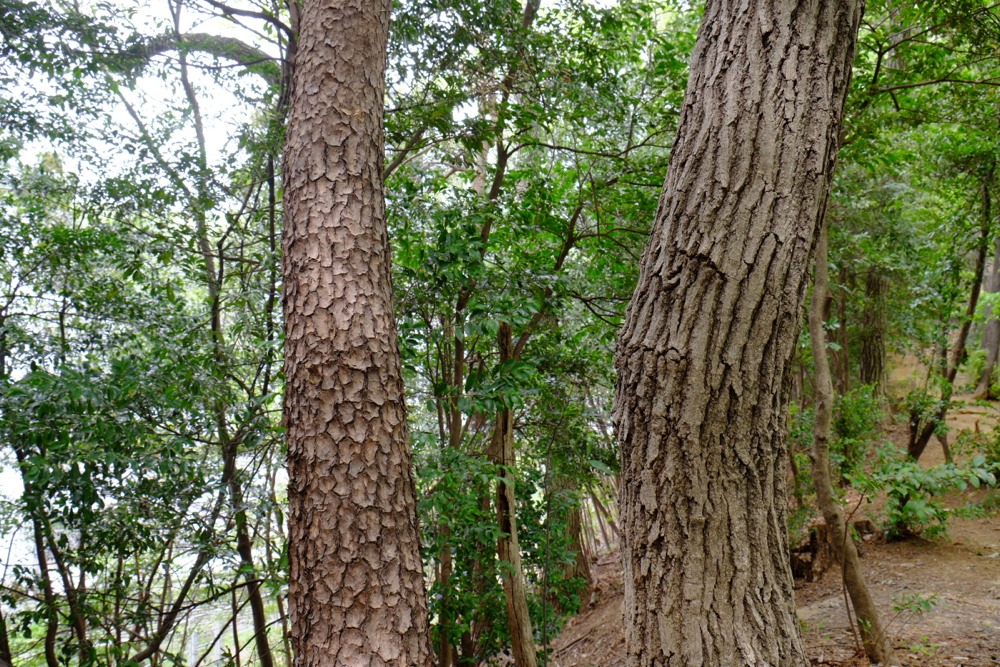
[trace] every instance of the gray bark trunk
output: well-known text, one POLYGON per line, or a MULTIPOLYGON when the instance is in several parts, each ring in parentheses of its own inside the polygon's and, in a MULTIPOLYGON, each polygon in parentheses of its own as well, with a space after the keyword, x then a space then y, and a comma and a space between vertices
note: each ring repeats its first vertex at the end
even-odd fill
POLYGON ((788 361, 797 336, 814 243, 829 191, 862 2, 841 0, 736 2, 709 0, 693 56, 684 110, 661 202, 617 351, 618 378, 615 414, 622 454, 621 512, 625 589, 626 665, 635 666, 803 666, 806 662, 795 613, 785 525, 785 430, 788 361))
POLYGON ((284 299, 286 322, 286 426, 288 434, 290 607, 295 663, 299 667, 356 665, 412 667, 430 665, 431 651, 402 380, 390 280, 390 255, 384 211, 383 174, 383 92, 390 0, 331 3, 307 0, 302 3, 285 153, 284 299))
POLYGON ((886 361, 886 341, 888 325, 887 318, 887 300, 889 279, 880 267, 870 267, 865 278, 865 304, 862 317, 861 352, 861 365, 860 372, 862 384, 871 385, 877 395, 884 396, 887 376, 886 361))

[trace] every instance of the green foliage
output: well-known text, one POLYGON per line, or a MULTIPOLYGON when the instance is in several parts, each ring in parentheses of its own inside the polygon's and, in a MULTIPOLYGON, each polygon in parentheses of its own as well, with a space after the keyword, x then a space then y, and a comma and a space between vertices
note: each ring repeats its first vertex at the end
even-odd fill
MULTIPOLYGON (((272 618, 287 584, 281 433, 280 154, 285 96, 248 74, 277 71, 276 60, 242 69, 184 42, 189 85, 203 105, 192 105, 178 68, 175 26, 139 4, 96 2, 84 16, 71 4, 0 0, 0 348, 0 432, 25 492, 0 505, 4 534, 38 526, 53 563, 54 598, 44 601, 45 576, 29 561, 9 571, 1 601, 26 665, 39 662, 47 621, 58 617, 58 657, 68 665, 81 662, 63 573, 87 582, 79 603, 100 664, 124 664, 157 625, 184 575, 193 574, 173 642, 155 655, 159 664, 183 663, 176 647, 204 610, 228 612, 230 588, 253 574, 235 549, 236 508, 229 505, 232 484, 240 487, 272 618), (225 478, 224 445, 236 448, 225 478), (208 145, 200 144, 196 123, 208 128, 208 145)), ((475 628, 478 659, 499 652, 509 641, 495 553, 498 530, 493 502, 500 475, 486 455, 497 412, 513 410, 517 460, 509 469, 517 493, 519 533, 535 633, 549 638, 579 602, 580 583, 567 574, 574 554, 566 526, 582 495, 616 475, 618 459, 609 418, 616 330, 633 288, 686 89, 687 63, 700 21, 699 8, 671 0, 544 1, 528 27, 521 0, 403 0, 394 4, 386 96, 386 172, 396 300, 420 502, 432 617, 453 646, 475 628), (501 322, 511 326, 518 357, 501 363, 497 339, 501 322), (453 564, 448 582, 438 579, 445 558, 453 564)), ((996 80, 996 12, 969 0, 915 4, 868 2, 830 215, 834 281, 831 343, 842 391, 856 370, 866 303, 862 277, 871 269, 887 276, 887 344, 937 356, 964 315, 984 191, 995 191, 996 95, 978 87, 917 85, 939 79, 996 80)), ((982 457, 967 466, 924 469, 884 454, 865 484, 886 491, 892 531, 935 533, 948 518, 939 495, 963 485, 991 484, 1000 456, 1000 434, 974 443, 982 457)), ((881 407, 871 389, 859 388, 837 399, 832 449, 843 475, 859 476, 875 437, 881 407)), ((788 447, 797 468, 795 527, 810 518, 812 410, 793 410, 788 447)), ((262 7, 263 22, 241 15, 249 46, 287 56, 282 12, 262 7)), ((906 407, 917 424, 932 419, 943 405, 944 386, 911 392, 906 407)), ((174 4, 182 32, 192 15, 210 31, 217 6, 174 4)))
POLYGON ((815 514, 815 509, 808 500, 815 495, 812 471, 812 451, 814 420, 814 408, 801 408, 798 404, 792 403, 790 409, 788 443, 789 454, 795 474, 792 481, 792 491, 797 503, 790 508, 787 521, 791 542, 799 543, 807 537, 809 525, 815 514))
POLYGON ((919 616, 931 611, 938 605, 939 601, 936 594, 926 595, 919 593, 907 593, 893 599, 892 610, 897 614, 902 614, 906 613, 919 616))
POLYGON ((949 463, 926 468, 915 461, 901 458, 895 447, 887 446, 881 450, 879 464, 871 474, 855 476, 855 486, 866 493, 873 494, 884 491, 886 495, 885 515, 885 531, 891 537, 905 537, 913 535, 936 537, 945 533, 948 521, 953 512, 945 506, 942 496, 948 492, 996 485, 1000 466, 990 463, 982 456, 974 457, 968 464, 960 465, 949 463))
POLYGON ((881 405, 872 387, 864 386, 853 389, 836 398, 832 423, 831 460, 838 466, 842 477, 849 478, 864 465, 867 456, 878 436, 878 428, 883 415, 881 405))

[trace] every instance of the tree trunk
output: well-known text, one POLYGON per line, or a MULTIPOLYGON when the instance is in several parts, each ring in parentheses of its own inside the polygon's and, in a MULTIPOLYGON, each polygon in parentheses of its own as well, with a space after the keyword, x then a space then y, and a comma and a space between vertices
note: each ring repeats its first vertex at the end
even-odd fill
MULTIPOLYGON (((533 631, 526 601, 527 597, 517 533, 514 468, 515 462, 513 427, 513 412, 509 407, 497 413, 490 448, 490 455, 493 463, 499 467, 496 499, 498 524, 501 534, 497 542, 497 548, 513 657, 516 667, 536 667, 537 662, 533 631)), ((514 350, 511 327, 507 322, 500 322, 498 337, 501 365, 514 359, 514 350)))
POLYGON ((797 336, 813 246, 829 193, 862 2, 799 2, 768 0, 746 3, 709 0, 692 59, 686 100, 661 202, 617 349, 616 419, 622 454, 621 514, 625 579, 626 662, 627 666, 803 666, 806 662, 794 606, 785 521, 785 428, 789 358, 797 336))
MULTIPOLYGON (((993 179, 992 169, 982 185, 982 214, 979 238, 977 245, 974 273, 967 310, 961 324, 955 345, 949 358, 946 352, 942 355, 945 360, 942 366, 943 389, 936 412, 923 424, 918 415, 910 414, 910 437, 907 448, 908 456, 914 460, 918 460, 940 424, 944 423, 946 417, 959 367, 961 365, 968 337, 976 311, 985 268, 993 217, 990 190, 993 179)), ((945 436, 941 440, 947 463, 952 461, 945 436)))
POLYGON ((867 272, 865 283, 865 303, 862 317, 861 352, 861 365, 860 372, 862 384, 871 385, 878 396, 885 396, 886 373, 887 298, 889 285, 888 276, 878 267, 870 267, 867 272))
POLYGON ((827 535, 836 558, 841 567, 843 579, 856 615, 866 655, 872 663, 887 665, 893 661, 893 652, 861 569, 856 546, 850 534, 840 506, 835 497, 831 476, 829 450, 830 426, 834 399, 832 382, 826 348, 823 311, 828 292, 827 247, 827 236, 824 228, 817 243, 815 278, 811 307, 809 313, 809 328, 812 341, 816 392, 813 449, 813 475, 818 503, 827 527, 827 535))
POLYGON ((290 608, 295 664, 299 666, 429 666, 431 651, 401 370, 393 308, 383 186, 383 92, 390 0, 329 3, 307 0, 302 5, 285 153, 284 297, 286 324, 286 377, 285 418, 288 437, 290 608))
POLYGON ((566 566, 566 578, 579 578, 584 580, 588 590, 593 583, 590 567, 590 555, 586 547, 583 535, 583 507, 581 498, 576 506, 570 510, 567 529, 570 536, 570 548, 574 555, 573 562, 566 566))
POLYGON ((5 619, 2 608, 0 608, 0 667, 12 667, 13 663, 12 653, 10 648, 7 628, 5 619))
MULTIPOLYGON (((985 311, 986 324, 983 333, 982 346, 986 353, 986 360, 975 390, 974 398, 980 400, 988 400, 993 397, 991 392, 992 378, 1000 352, 1000 320, 995 315, 991 306, 986 306, 985 311)), ((985 294, 995 294, 1000 292, 1000 236, 995 242, 994 256, 991 269, 984 280, 983 287, 985 294)))

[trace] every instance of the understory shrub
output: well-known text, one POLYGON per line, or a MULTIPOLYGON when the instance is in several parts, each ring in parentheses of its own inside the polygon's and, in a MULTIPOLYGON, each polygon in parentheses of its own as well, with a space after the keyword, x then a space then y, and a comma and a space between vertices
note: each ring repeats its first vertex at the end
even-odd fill
POLYGON ((889 537, 899 538, 916 535, 936 537, 946 533, 948 518, 968 510, 946 508, 941 497, 948 492, 996 485, 1000 465, 988 462, 985 456, 978 455, 965 464, 948 463, 927 468, 908 458, 901 458, 896 448, 888 445, 880 450, 878 464, 870 475, 857 474, 853 482, 859 490, 872 495, 884 490, 886 494, 884 529, 889 537))
POLYGON ((851 390, 836 399, 832 423, 831 460, 838 467, 842 478, 848 479, 862 469, 868 453, 874 444, 878 435, 878 427, 883 415, 881 403, 872 386, 866 385, 851 390))

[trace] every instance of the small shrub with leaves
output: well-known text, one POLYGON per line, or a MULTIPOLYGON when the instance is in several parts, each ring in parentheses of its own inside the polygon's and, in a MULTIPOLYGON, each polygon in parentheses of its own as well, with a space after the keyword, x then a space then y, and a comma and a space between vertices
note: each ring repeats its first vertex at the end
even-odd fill
POLYGON ((879 451, 880 463, 869 476, 859 475, 855 477, 855 486, 866 493, 874 494, 882 490, 886 492, 885 529, 887 536, 897 538, 918 535, 936 537, 945 534, 948 520, 955 512, 944 505, 940 497, 951 491, 964 490, 969 487, 996 486, 1000 466, 989 463, 981 454, 962 466, 951 463, 925 468, 915 461, 901 458, 895 448, 888 446, 879 451))
POLYGON ((838 466, 842 475, 846 478, 862 468, 866 457, 878 435, 878 425, 883 416, 881 404, 872 386, 861 386, 838 397, 836 401, 832 427, 834 437, 831 446, 831 457, 838 466))

